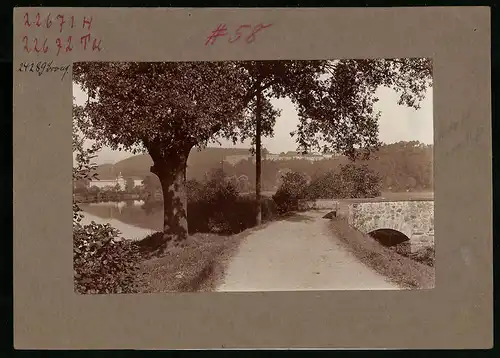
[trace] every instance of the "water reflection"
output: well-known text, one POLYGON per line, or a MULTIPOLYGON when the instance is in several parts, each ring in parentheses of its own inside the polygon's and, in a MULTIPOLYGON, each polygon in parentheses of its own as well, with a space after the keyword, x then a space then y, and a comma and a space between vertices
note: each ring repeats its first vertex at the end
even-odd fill
POLYGON ((115 208, 118 209, 121 213, 121 210, 125 207, 140 207, 144 205, 144 201, 142 200, 129 200, 131 201, 111 202, 103 202, 93 203, 83 204, 80 206, 97 207, 115 208))
POLYGON ((141 200, 133 200, 135 201, 107 202, 80 204, 81 208, 84 212, 85 217, 84 222, 86 223, 93 220, 99 223, 108 223, 122 232, 122 237, 134 239, 141 238, 155 231, 161 231, 163 226, 163 208, 161 203, 146 203, 141 200))

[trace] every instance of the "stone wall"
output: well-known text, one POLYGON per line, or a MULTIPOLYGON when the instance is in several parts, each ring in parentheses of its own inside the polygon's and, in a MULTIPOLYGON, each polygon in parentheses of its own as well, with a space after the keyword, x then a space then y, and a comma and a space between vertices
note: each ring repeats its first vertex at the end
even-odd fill
POLYGON ((367 234, 378 229, 394 229, 404 234, 410 239, 410 243, 413 251, 424 246, 434 245, 434 201, 411 201, 377 202, 355 203, 349 204, 347 217, 350 225, 367 234))
POLYGON ((335 210, 337 209, 339 205, 339 201, 338 200, 326 199, 318 199, 316 200, 303 200, 299 201, 299 208, 302 210, 321 210, 326 209, 335 210))

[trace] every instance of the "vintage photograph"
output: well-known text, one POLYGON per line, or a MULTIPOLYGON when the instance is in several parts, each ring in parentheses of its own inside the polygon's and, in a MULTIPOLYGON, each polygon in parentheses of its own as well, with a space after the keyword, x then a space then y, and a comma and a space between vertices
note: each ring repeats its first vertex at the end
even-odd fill
POLYGON ((427 289, 435 287, 432 60, 426 58, 297 60, 190 62, 76 62, 73 66, 73 255, 75 292, 82 294, 331 290, 392 290, 427 289))

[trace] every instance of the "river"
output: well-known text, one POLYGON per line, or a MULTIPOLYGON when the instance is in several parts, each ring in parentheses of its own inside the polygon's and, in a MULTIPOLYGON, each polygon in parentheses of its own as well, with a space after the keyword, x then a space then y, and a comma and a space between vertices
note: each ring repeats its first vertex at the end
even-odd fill
POLYGON ((121 236, 127 239, 135 240, 139 240, 157 231, 161 231, 163 224, 163 214, 161 206, 152 207, 145 207, 143 201, 134 200, 136 201, 108 202, 84 204, 80 204, 84 217, 81 224, 88 224, 93 221, 99 224, 109 224, 121 232, 121 236))

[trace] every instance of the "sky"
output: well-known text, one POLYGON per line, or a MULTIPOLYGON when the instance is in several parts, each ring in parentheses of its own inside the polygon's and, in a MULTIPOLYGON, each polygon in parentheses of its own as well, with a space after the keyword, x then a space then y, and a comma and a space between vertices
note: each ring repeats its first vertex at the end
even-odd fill
MULTIPOLYGON (((432 87, 428 90, 425 98, 421 103, 421 108, 417 110, 396 104, 399 96, 393 90, 386 88, 380 88, 376 91, 380 101, 375 104, 375 110, 381 112, 379 123, 379 140, 387 144, 402 141, 409 141, 416 140, 426 144, 433 144, 433 128, 432 87)), ((262 138, 262 145, 272 153, 277 153, 297 150, 295 139, 290 136, 290 132, 294 131, 299 123, 297 113, 291 101, 285 98, 272 101, 275 107, 281 110, 281 115, 276 122, 273 138, 262 138)), ((114 151, 105 147, 100 151, 95 159, 96 164, 114 163, 134 155, 130 152, 114 151)), ((86 95, 77 84, 73 84, 73 94, 76 104, 83 104, 86 100, 86 95)), ((221 140, 222 147, 233 148, 249 148, 251 142, 238 143, 234 146, 231 141, 221 140)), ((215 143, 208 146, 220 146, 215 143)))

